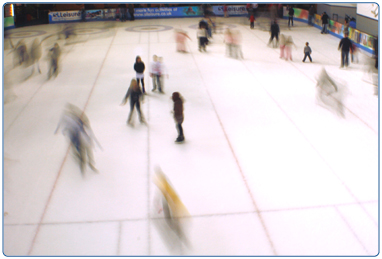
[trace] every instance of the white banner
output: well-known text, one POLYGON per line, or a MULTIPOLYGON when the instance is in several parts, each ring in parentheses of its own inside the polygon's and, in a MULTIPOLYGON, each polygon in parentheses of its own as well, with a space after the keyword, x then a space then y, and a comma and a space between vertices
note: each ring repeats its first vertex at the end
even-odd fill
POLYGON ((49 20, 50 22, 67 21, 72 21, 81 20, 81 11, 59 11, 55 12, 49 12, 49 20))
POLYGON ((374 3, 375 4, 365 4, 361 3, 363 4, 357 4, 357 14, 368 17, 369 18, 373 19, 378 20, 379 7, 378 4, 374 3))
MULTIPOLYGON (((227 10, 229 15, 244 15, 248 14, 247 10, 245 5, 227 5, 227 10)), ((214 14, 219 16, 224 15, 224 7, 222 6, 213 6, 213 10, 214 14)))

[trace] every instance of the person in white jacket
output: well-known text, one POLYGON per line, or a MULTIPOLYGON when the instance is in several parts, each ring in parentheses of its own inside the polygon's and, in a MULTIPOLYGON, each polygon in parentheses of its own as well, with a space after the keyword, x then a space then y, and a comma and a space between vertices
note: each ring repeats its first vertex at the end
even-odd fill
POLYGON ((155 91, 157 87, 160 93, 161 91, 162 93, 160 78, 160 66, 158 61, 158 57, 155 55, 153 55, 153 60, 150 64, 150 77, 152 77, 153 81, 153 87, 152 91, 155 91))

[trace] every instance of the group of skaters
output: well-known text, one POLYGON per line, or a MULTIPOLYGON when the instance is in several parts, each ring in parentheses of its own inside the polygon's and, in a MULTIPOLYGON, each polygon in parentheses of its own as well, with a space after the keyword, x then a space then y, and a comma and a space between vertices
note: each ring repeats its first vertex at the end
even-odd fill
MULTIPOLYGON (((135 108, 137 111, 140 123, 146 124, 145 119, 141 111, 141 104, 144 100, 144 96, 147 95, 145 87, 144 76, 145 69, 145 65, 140 56, 136 56, 136 61, 134 65, 134 69, 136 73, 136 77, 131 80, 130 85, 125 96, 122 101, 121 105, 125 105, 130 98, 130 110, 127 121, 127 125, 134 126, 132 118, 135 108)), ((167 70, 162 57, 158 57, 157 55, 153 55, 153 59, 150 65, 149 72, 152 79, 152 83, 153 87, 151 91, 160 91, 158 92, 164 95, 163 86, 164 77, 170 78, 169 77, 167 70)), ((184 135, 182 125, 184 119, 183 110, 183 98, 179 92, 173 92, 171 97, 174 104, 173 109, 173 114, 176 125, 176 128, 178 132, 178 136, 175 141, 176 142, 180 143, 184 141, 184 135)))
MULTIPOLYGON (((27 68, 31 67, 31 76, 34 72, 36 66, 38 71, 41 75, 41 68, 40 70, 39 60, 41 59, 43 51, 42 45, 42 41, 37 38, 35 38, 29 48, 24 39, 20 40, 15 46, 12 44, 13 49, 11 50, 14 54, 14 68, 19 67, 27 68)), ((48 49, 48 55, 47 59, 49 60, 48 79, 49 79, 53 76, 57 77, 59 70, 59 61, 61 54, 61 50, 57 42, 52 47, 48 49)))

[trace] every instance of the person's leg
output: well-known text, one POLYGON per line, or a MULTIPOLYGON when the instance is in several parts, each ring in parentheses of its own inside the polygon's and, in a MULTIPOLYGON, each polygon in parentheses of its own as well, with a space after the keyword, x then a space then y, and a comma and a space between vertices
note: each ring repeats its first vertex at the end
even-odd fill
POLYGON ((306 58, 308 54, 306 52, 302 61, 305 62, 306 58))
POLYGON ((134 101, 130 101, 130 111, 127 122, 128 123, 130 124, 131 122, 132 116, 134 109, 135 102, 134 101))
POLYGON ((349 64, 349 51, 346 51, 345 54, 345 66, 347 67, 349 64))
POLYGON ((345 54, 343 50, 341 52, 341 67, 345 66, 344 65, 344 58, 345 54))
POLYGON ((144 82, 144 78, 141 78, 142 86, 142 90, 144 94, 145 92, 145 87, 144 82))
POLYGON ((156 82, 156 74, 153 74, 152 77, 153 87, 152 91, 156 90, 157 87, 156 82))
POLYGON ((156 78, 157 76, 157 83, 159 92, 162 92, 161 77, 161 75, 157 75, 156 78))
POLYGON ((308 55, 308 56, 310 60, 311 63, 312 61, 312 59, 309 52, 308 55))

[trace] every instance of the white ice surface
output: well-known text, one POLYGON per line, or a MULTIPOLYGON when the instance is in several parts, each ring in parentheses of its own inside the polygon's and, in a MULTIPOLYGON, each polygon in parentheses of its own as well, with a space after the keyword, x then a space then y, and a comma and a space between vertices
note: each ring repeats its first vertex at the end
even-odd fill
MULTIPOLYGON (((269 32, 242 25, 239 18, 219 18, 222 22, 235 25, 242 35, 243 61, 226 57, 222 34, 216 34, 206 53, 198 52, 195 26, 199 19, 180 19, 139 20, 123 23, 105 33, 79 36, 78 43, 65 45, 64 39, 58 41, 62 50, 61 69, 57 79, 46 80, 48 59, 40 60, 42 75, 36 73, 24 82, 31 69, 12 68, 12 54, 7 47, 4 52, 4 69, 7 88, 4 94, 14 93, 17 97, 4 105, 4 254, 9 255, 326 255, 376 255, 378 251, 378 98, 373 93, 373 85, 366 82, 362 64, 351 64, 347 70, 340 70, 340 52, 336 50, 340 39, 330 35, 321 35, 319 30, 298 22, 291 31, 282 26, 282 33, 292 36, 297 46, 293 51, 293 61, 279 60, 279 50, 267 47, 269 32), (83 178, 76 162, 68 150, 68 143, 61 134, 53 134, 67 101, 84 110, 90 120, 92 128, 103 149, 96 149, 94 153, 98 175, 88 169, 83 178), (156 165, 162 168, 191 214, 191 218, 183 219, 189 246, 185 245, 169 228, 155 206, 157 191, 152 179, 156 165), (120 104, 135 73, 132 67, 138 54, 146 65, 145 80, 147 95, 141 108, 149 126, 140 125, 135 114, 135 127, 128 127, 126 123, 129 107, 120 104), (323 65, 334 79, 346 86, 345 118, 341 118, 334 112, 316 103, 316 77, 323 65), (166 25, 186 30, 193 41, 187 42, 188 54, 176 53, 173 30, 157 32, 129 32, 125 28, 140 25, 166 25), (165 96, 152 92, 148 69, 153 54, 162 56, 169 72, 169 79, 165 79, 165 96), (174 143, 177 133, 171 113, 172 105, 170 94, 178 90, 185 99, 185 119, 183 124, 186 142, 180 145, 174 143), (305 41, 311 43, 313 63, 301 63, 305 41)), ((57 25, 42 25, 17 29, 11 31, 45 30, 40 39, 59 30, 57 25)), ((44 56, 56 40, 52 38, 43 42, 44 56)), ((93 22, 80 25, 91 29, 101 27, 104 23, 93 22)), ((24 38, 29 45, 33 38, 24 38)), ((366 56, 360 55, 360 60, 367 60, 366 56)))

